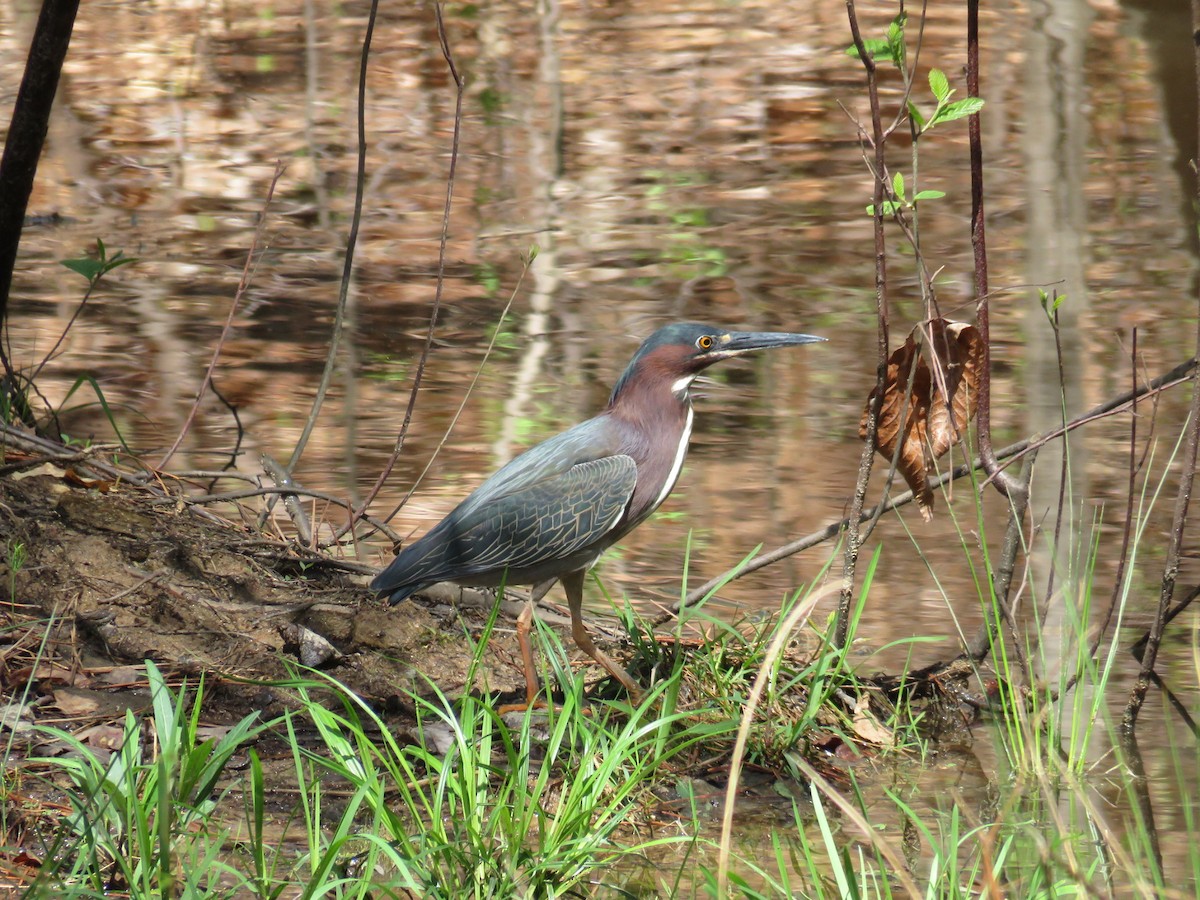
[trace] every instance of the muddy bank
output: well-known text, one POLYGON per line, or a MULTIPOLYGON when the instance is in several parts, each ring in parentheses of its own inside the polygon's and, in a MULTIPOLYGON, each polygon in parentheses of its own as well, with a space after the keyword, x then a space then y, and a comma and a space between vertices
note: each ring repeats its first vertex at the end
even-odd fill
MULTIPOLYGON (((56 469, 43 474, 12 472, 0 478, 0 610, 8 636, 3 673, 8 689, 33 678, 38 696, 30 698, 38 709, 56 707, 56 692, 66 688, 99 690, 95 710, 111 709, 114 686, 94 681, 93 674, 154 659, 165 672, 191 676, 205 673, 214 716, 231 717, 286 702, 286 694, 264 683, 289 676, 289 663, 322 659, 321 667, 367 700, 403 716, 405 687, 428 692, 428 678, 453 697, 464 689, 471 657, 463 629, 482 626, 487 612, 421 599, 391 607, 367 594, 364 579, 305 558, 301 551, 179 503, 168 503, 140 488, 118 484, 106 492, 75 486, 56 469), (327 639, 333 650, 312 651, 313 634, 327 639), (49 635, 44 651, 38 652, 43 633, 49 635)), ((523 685, 516 644, 506 621, 493 638, 477 686, 505 694, 523 685)))

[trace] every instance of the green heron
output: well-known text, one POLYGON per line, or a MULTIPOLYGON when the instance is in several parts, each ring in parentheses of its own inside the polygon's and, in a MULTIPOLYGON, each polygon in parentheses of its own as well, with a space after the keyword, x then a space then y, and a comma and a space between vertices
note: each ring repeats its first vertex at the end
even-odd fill
MULTIPOLYGON (((444 581, 470 586, 496 587, 502 584, 532 584, 535 600, 561 579, 567 596, 574 642, 638 698, 641 691, 630 675, 594 645, 581 619, 584 577, 603 552, 644 521, 671 493, 685 459, 694 416, 688 389, 696 377, 711 364, 752 351, 817 342, 825 338, 793 333, 727 331, 697 322, 662 326, 644 341, 614 387, 607 408, 598 415, 527 450, 491 476, 423 537, 402 550, 370 583, 370 590, 396 603, 427 586, 444 581)), ((531 703, 536 690, 526 637, 532 608, 528 605, 519 622, 531 703)))

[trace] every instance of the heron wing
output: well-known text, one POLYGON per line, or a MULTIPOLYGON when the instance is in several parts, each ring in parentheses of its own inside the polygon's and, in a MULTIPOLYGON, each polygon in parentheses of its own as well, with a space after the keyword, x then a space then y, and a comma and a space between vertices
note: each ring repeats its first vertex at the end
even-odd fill
POLYGON ((515 570, 569 558, 599 541, 618 524, 634 491, 637 475, 635 460, 625 455, 615 455, 579 463, 561 472, 489 499, 454 524, 449 563, 453 566, 456 560, 474 573, 505 568, 515 570))
POLYGON ((557 477, 570 481, 581 476, 570 474, 577 466, 623 455, 618 431, 602 416, 579 424, 533 447, 514 458, 485 481, 452 512, 451 516, 467 518, 480 508, 487 508, 509 496, 515 496, 539 485, 552 484, 557 477))
MULTIPOLYGON (((427 534, 401 551, 370 585, 372 591, 398 599, 426 584, 518 570, 570 558, 604 537, 618 524, 633 494, 637 476, 636 462, 625 454, 579 460, 573 464, 502 469, 462 503, 427 534)), ((525 457, 546 446, 541 444, 525 457)))
POLYGON ((524 452, 492 475, 425 536, 402 550, 371 583, 371 590, 398 599, 425 584, 517 570, 564 559, 582 551, 617 526, 633 494, 637 473, 633 458, 619 451, 620 433, 601 416, 578 425, 524 452))

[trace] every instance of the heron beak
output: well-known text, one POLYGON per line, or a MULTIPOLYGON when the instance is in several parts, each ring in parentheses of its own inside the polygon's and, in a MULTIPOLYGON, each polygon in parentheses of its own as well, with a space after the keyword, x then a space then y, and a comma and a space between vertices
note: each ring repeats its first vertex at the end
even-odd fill
POLYGON ((780 332, 731 332, 722 336, 718 344, 705 357, 714 361, 740 355, 748 352, 827 341, 826 338, 804 334, 780 332))

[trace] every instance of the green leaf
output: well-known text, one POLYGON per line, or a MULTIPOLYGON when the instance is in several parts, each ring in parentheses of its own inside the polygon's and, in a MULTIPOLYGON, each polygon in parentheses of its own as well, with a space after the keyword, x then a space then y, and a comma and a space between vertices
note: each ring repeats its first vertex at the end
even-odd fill
POLYGON ((906 51, 906 46, 904 36, 904 30, 907 19, 907 13, 901 11, 892 21, 888 28, 887 39, 891 60, 899 70, 903 68, 906 51))
POLYGON ((897 171, 893 178, 892 184, 894 193, 897 199, 902 202, 905 200, 905 185, 903 173, 897 171))
POLYGON ((118 251, 112 256, 108 258, 106 247, 101 239, 97 239, 97 259, 88 257, 60 261, 62 265, 81 275, 93 285, 106 273, 120 266, 135 262, 137 258, 125 257, 123 251, 118 251))
POLYGON ((956 120, 979 112, 984 104, 983 99, 973 97, 947 104, 935 112, 931 124, 956 120))
POLYGON ((82 276, 90 282, 99 277, 105 270, 106 263, 104 261, 87 258, 74 259, 62 260, 61 264, 82 276))
POLYGON ((924 131, 927 121, 913 102, 910 99, 907 103, 909 115, 917 125, 918 131, 924 131))
POLYGON ((1057 312, 1062 303, 1066 300, 1066 295, 1059 295, 1056 290, 1052 296, 1047 294, 1046 290, 1040 289, 1038 290, 1040 304, 1052 325, 1055 325, 1057 312))
POLYGON ((937 190, 921 190, 913 198, 914 203, 919 201, 926 200, 939 199, 945 197, 945 192, 937 190))
MULTIPOLYGON (((889 57, 892 57, 892 49, 891 45, 887 40, 881 39, 863 39, 863 44, 869 56, 873 59, 881 55, 889 57)), ((855 58, 860 58, 860 54, 856 45, 852 45, 845 51, 848 56, 855 58)))
MULTIPOLYGON (((893 201, 887 200, 882 205, 882 212, 885 217, 893 216, 902 205, 893 201)), ((872 204, 866 207, 866 210, 869 215, 874 216, 876 207, 872 204)))
POLYGON ((106 273, 121 266, 138 262, 140 260, 135 257, 125 257, 122 250, 107 261, 105 268, 106 273))
POLYGON ((951 93, 947 77, 941 70, 934 68, 929 71, 929 82, 930 88, 934 96, 940 104, 945 102, 951 93))

